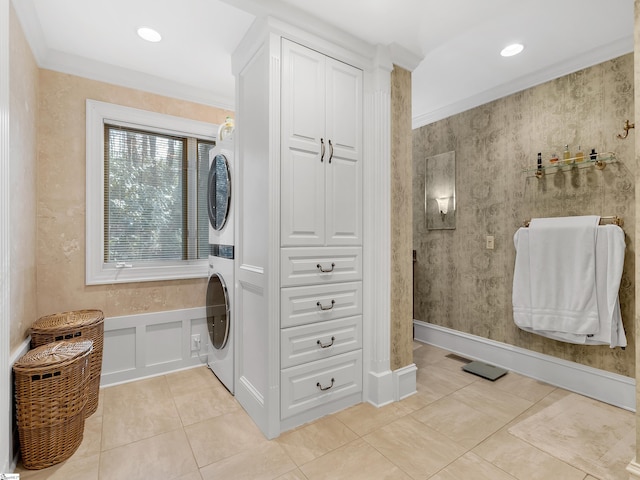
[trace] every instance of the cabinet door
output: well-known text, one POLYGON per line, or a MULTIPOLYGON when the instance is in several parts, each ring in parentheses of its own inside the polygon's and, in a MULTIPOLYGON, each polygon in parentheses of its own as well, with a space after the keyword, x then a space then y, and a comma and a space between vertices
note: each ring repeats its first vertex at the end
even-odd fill
POLYGON ((286 246, 317 246, 324 245, 325 233, 325 181, 324 164, 327 160, 326 138, 324 138, 325 112, 325 56, 287 40, 283 40, 282 44, 281 141, 281 245, 286 246))
POLYGON ((362 112, 362 71, 343 63, 327 57, 326 64, 326 132, 329 155, 326 165, 326 234, 325 239, 326 245, 362 245, 362 131, 363 127, 362 112))

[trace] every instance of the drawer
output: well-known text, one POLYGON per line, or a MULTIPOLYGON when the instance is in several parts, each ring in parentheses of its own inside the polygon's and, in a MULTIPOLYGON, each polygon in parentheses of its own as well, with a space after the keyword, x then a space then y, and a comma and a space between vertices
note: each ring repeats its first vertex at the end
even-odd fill
POLYGON ((357 282, 348 283, 285 288, 281 288, 281 327, 284 328, 358 315, 362 314, 362 282, 357 282))
POLYGON ((282 419, 301 413, 310 409, 362 391, 362 349, 325 359, 289 368, 281 371, 281 415, 282 419))
POLYGON ((362 279, 362 247, 319 247, 317 248, 281 248, 281 283, 282 287, 356 281, 362 279))
POLYGON ((312 361, 318 360, 362 348, 362 316, 356 316, 341 319, 288 328, 281 330, 281 367, 285 368, 312 361))

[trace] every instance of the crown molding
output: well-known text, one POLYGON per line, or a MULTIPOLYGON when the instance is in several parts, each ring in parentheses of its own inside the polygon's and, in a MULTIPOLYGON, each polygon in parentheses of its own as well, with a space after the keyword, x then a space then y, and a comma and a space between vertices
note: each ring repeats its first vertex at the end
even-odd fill
POLYGON ((390 54, 392 63, 411 72, 416 69, 423 59, 423 57, 419 55, 397 43, 390 43, 388 47, 390 54))
POLYGON ((629 35, 578 56, 568 61, 552 65, 546 68, 525 76, 513 80, 477 94, 430 111, 415 115, 412 122, 412 128, 415 129, 438 121, 498 99, 535 86, 623 55, 633 52, 634 46, 633 36, 629 35))

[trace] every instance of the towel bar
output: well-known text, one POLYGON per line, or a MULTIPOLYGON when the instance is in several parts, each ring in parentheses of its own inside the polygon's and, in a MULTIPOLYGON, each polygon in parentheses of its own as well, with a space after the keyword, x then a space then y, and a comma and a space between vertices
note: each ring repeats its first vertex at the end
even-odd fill
MULTIPOLYGON (((617 216, 608 216, 604 217, 600 217, 600 221, 599 224, 602 225, 613 224, 618 226, 621 227, 623 226, 624 222, 622 218, 617 216)), ((530 220, 525 220, 523 224, 524 227, 529 227, 530 223, 530 220)))

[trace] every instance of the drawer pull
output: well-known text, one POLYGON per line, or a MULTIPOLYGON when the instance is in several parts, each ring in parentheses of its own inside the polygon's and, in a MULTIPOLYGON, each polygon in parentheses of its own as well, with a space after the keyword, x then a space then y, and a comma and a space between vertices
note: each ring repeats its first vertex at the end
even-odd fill
POLYGON ((319 345, 322 349, 327 348, 333 345, 335 338, 333 335, 331 338, 331 342, 327 344, 323 344, 320 340, 317 340, 317 345, 319 345))
POLYGON ((322 387, 319 381, 317 384, 317 386, 321 391, 325 391, 328 390, 333 387, 335 379, 333 377, 331 380, 331 385, 330 385, 326 387, 322 387))
POLYGON ((326 307, 322 305, 320 301, 317 302, 317 306, 319 306, 321 310, 325 311, 330 310, 332 309, 335 303, 335 300, 332 299, 331 301, 331 305, 326 307))
POLYGON ((326 270, 320 265, 322 264, 317 264, 317 268, 321 271, 319 272, 325 273, 332 272, 335 266, 335 263, 332 262, 331 264, 331 268, 326 270))

